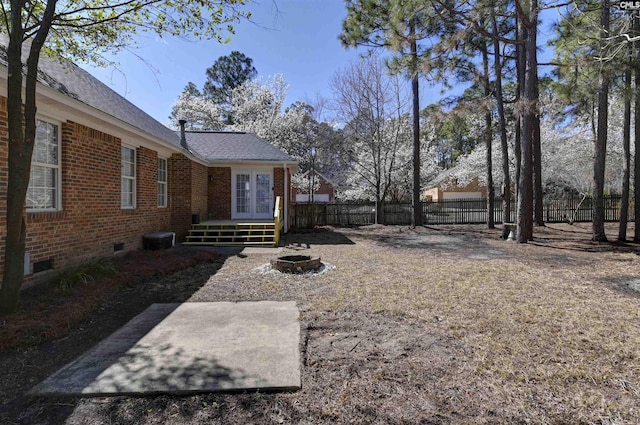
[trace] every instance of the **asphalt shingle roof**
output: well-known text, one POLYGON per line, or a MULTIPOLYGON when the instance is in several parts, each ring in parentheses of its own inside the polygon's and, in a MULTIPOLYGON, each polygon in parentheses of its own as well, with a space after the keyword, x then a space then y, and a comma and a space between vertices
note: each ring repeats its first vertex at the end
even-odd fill
MULTIPOLYGON (((155 137, 180 147, 180 140, 174 131, 165 126, 78 66, 69 62, 62 62, 42 54, 39 63, 39 82, 102 112, 131 125, 155 137)), ((6 46, 8 42, 7 36, 3 34, 0 38, 0 63, 6 65, 6 46)), ((25 48, 29 47, 25 43, 25 48)), ((23 56, 28 52, 23 52, 23 56)))
MULTIPOLYGON (((39 82, 61 93, 113 117, 161 140, 180 147, 180 133, 170 129, 155 119, 75 64, 59 60, 42 55, 39 62, 39 82)), ((189 148, 195 154, 208 161, 250 161, 297 162, 290 155, 253 133, 235 132, 200 132, 188 131, 186 136, 189 148)), ((6 65, 6 47, 9 37, 0 33, 0 64, 6 65)), ((28 45, 24 44, 23 58, 28 52, 28 45)))
POLYGON ((194 131, 186 131, 185 135, 189 148, 204 159, 210 161, 253 161, 296 162, 296 160, 282 150, 256 135, 255 133, 235 132, 216 132, 194 131))

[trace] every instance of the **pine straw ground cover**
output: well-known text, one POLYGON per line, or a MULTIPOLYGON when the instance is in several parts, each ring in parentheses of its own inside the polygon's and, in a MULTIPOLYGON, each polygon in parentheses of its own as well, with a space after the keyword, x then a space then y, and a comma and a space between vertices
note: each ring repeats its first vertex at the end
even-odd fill
MULTIPOLYGON (((302 390, 283 394, 206 394, 187 397, 105 398, 74 400, 31 400, 25 403, 19 416, 0 421, 4 423, 133 424, 262 424, 431 423, 435 424, 484 423, 629 424, 640 423, 640 294, 632 287, 640 287, 638 246, 589 243, 589 225, 553 225, 535 231, 535 242, 525 245, 499 240, 500 230, 487 230, 480 226, 419 228, 373 226, 350 229, 322 229, 318 232, 288 235, 285 252, 320 254, 326 268, 316 275, 284 275, 268 270, 269 255, 250 254, 228 258, 220 270, 203 269, 181 276, 180 285, 211 272, 208 282, 190 296, 189 301, 296 300, 301 311, 302 390)), ((617 233, 613 226, 608 228, 611 238, 617 233)))
POLYGON ((218 260, 221 256, 213 252, 186 250, 184 251, 137 251, 112 259, 92 259, 76 267, 66 270, 60 274, 52 276, 50 282, 28 289, 21 295, 22 301, 18 313, 0 318, 0 352, 19 347, 28 347, 59 338, 67 334, 70 329, 88 318, 108 296, 115 293, 123 286, 130 287, 147 282, 155 278, 189 268, 199 264, 218 260))

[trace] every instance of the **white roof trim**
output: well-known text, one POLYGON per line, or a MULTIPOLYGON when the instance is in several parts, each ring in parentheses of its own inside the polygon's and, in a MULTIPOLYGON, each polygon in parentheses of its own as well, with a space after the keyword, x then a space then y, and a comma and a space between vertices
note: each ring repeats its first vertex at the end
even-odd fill
POLYGON ((212 160, 207 163, 212 167, 221 166, 228 167, 232 167, 237 165, 241 166, 245 166, 250 165, 263 167, 266 166, 272 166, 281 168, 283 165, 287 165, 291 169, 297 169, 297 162, 288 162, 268 160, 212 160))
MULTIPOLYGON (((129 144, 135 144, 149 148, 165 156, 169 156, 174 153, 180 153, 203 165, 208 165, 208 162, 192 154, 181 147, 154 136, 130 124, 60 92, 39 82, 38 81, 36 102, 39 112, 60 120, 61 122, 72 121, 118 138, 129 144)), ((7 89, 7 67, 0 65, 0 90, 6 97, 7 89)))

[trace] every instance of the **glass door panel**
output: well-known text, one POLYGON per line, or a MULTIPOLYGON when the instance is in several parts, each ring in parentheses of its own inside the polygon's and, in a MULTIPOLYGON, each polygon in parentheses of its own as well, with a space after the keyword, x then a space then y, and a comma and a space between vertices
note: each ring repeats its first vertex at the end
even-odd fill
POLYGON ((233 218, 251 218, 251 173, 235 173, 234 198, 235 203, 233 218))
POLYGON ((271 173, 261 171, 239 170, 233 171, 232 188, 232 219, 269 219, 273 217, 273 179, 271 173))
POLYGON ((256 189, 256 194, 255 205, 254 218, 270 218, 272 215, 272 189, 271 174, 267 174, 255 173, 256 189))

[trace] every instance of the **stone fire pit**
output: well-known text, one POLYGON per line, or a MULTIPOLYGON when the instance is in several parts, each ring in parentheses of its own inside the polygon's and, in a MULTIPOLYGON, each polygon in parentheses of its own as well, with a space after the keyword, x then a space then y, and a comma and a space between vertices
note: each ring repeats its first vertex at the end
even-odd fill
POLYGON ((271 260, 271 265, 273 268, 285 273, 303 273, 317 271, 322 265, 320 257, 316 256, 300 255, 289 255, 283 256, 271 260))

